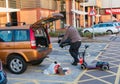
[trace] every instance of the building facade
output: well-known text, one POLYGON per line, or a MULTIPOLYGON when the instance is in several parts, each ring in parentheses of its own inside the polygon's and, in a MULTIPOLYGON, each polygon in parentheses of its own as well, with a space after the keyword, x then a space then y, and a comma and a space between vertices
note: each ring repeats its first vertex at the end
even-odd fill
POLYGON ((12 25, 18 25, 22 23, 23 22, 25 22, 27 24, 31 24, 42 18, 47 17, 51 14, 55 12, 58 12, 56 5, 57 7, 57 1, 53 0, 0 0, 0 7, 2 8, 6 8, 7 4, 6 6, 6 1, 8 1, 8 8, 20 9, 20 11, 8 12, 0 12, 0 22, 1 26, 5 26, 3 25, 8 22, 15 23, 12 25), (5 13, 9 13, 9 21, 7 21, 7 14, 5 13))
MULTIPOLYGON (((55 12, 59 12, 63 14, 64 16, 65 17, 61 20, 54 23, 53 24, 56 29, 64 28, 65 23, 66 24, 73 25, 77 28, 82 27, 80 28, 92 26, 94 22, 95 23, 102 22, 113 21, 115 18, 120 19, 120 8, 119 4, 120 4, 119 0, 0 0, 0 7, 6 7, 6 1, 8 1, 8 7, 11 8, 20 9, 19 11, 11 12, 9 12, 9 22, 15 23, 12 25, 18 25, 24 22, 27 24, 31 24, 42 18, 47 17, 51 14, 55 12), (109 4, 106 4, 107 3, 109 4), (115 17, 112 17, 113 16, 115 17)), ((7 16, 6 12, 0 12, 0 25, 3 26, 4 26, 4 24, 8 22, 7 17, 7 16)))

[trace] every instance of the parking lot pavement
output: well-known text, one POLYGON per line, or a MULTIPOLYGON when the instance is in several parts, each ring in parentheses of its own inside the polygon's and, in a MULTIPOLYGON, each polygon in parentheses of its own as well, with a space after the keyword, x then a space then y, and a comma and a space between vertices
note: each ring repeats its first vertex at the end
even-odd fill
POLYGON ((76 84, 120 84, 120 47, 119 49, 120 45, 120 36, 111 37, 114 39, 112 40, 111 41, 105 49, 104 52, 101 53, 97 58, 97 59, 101 61, 105 61, 109 63, 110 65, 110 70, 106 71, 92 70, 86 70, 80 78, 78 80, 80 81, 76 84))
POLYGON ((83 42, 81 47, 79 50, 79 51, 83 51, 84 47, 85 44, 90 45, 90 46, 87 51, 87 59, 89 59, 88 61, 95 59, 106 61, 110 63, 110 70, 108 71, 92 70, 82 70, 80 69, 80 65, 76 66, 71 66, 72 58, 69 54, 68 50, 69 46, 64 48, 60 48, 58 44, 54 42, 53 43, 53 51, 50 55, 49 53, 49 59, 45 59, 45 60, 42 64, 37 66, 33 66, 29 65, 27 70, 25 73, 18 75, 12 74, 10 73, 6 70, 8 78, 8 84, 120 84, 120 60, 119 62, 120 56, 119 57, 120 52, 118 51, 120 51, 119 47, 120 43, 120 37, 118 36, 113 35, 111 36, 107 36, 106 38, 102 37, 98 38, 97 37, 95 38, 99 41, 95 42, 83 42), (43 70, 44 70, 53 62, 51 61, 55 61, 55 60, 59 62, 59 64, 60 62, 62 67, 67 67, 70 69, 71 73, 67 75, 47 75, 43 74, 43 70))
MULTIPOLYGON (((68 51, 69 46, 64 48, 60 48, 57 43, 53 43, 53 52, 49 55, 49 59, 45 59, 45 60, 41 65, 35 66, 29 65, 29 66, 26 72, 22 74, 18 75, 12 74, 10 73, 6 70, 8 78, 8 84, 71 84, 76 83, 76 84, 80 81, 78 80, 81 76, 81 74, 85 71, 80 69, 80 65, 76 66, 72 66, 71 64, 72 60, 73 60, 68 51), (64 67, 68 67, 70 70, 71 71, 70 74, 61 76, 62 75, 47 75, 43 74, 43 70, 44 70, 53 62, 51 61, 56 61, 62 64, 61 65, 64 69, 64 67)), ((88 54, 89 52, 88 58, 92 60, 93 59, 97 57, 97 55, 102 51, 100 50, 104 50, 104 49, 107 44, 108 43, 82 43, 82 47, 81 45, 80 51, 82 51, 84 47, 85 44, 91 45, 90 46, 88 50, 88 54)))

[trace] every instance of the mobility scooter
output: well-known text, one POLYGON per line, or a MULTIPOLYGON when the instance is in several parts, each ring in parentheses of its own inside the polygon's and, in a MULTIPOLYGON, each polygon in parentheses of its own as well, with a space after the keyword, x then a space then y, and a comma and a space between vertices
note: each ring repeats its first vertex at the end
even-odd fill
POLYGON ((81 64, 81 69, 84 69, 82 70, 87 69, 96 69, 105 70, 103 71, 108 70, 109 70, 109 63, 108 62, 98 61, 96 60, 89 63, 86 61, 85 60, 86 49, 90 46, 89 45, 85 45, 85 50, 83 52, 79 53, 79 57, 78 55, 79 59, 79 63, 81 64))

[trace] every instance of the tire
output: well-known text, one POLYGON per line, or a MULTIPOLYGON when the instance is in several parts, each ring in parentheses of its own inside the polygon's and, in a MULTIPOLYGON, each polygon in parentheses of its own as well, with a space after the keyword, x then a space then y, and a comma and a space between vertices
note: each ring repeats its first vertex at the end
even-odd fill
POLYGON ((87 29, 84 33, 84 34, 89 33, 90 33, 87 29))
POLYGON ((101 69, 104 71, 109 69, 109 66, 105 65, 103 65, 101 69))
POLYGON ((84 64, 82 64, 81 67, 82 70, 85 70, 86 69, 86 65, 84 64))
POLYGON ((16 74, 20 74, 26 71, 27 68, 27 64, 23 58, 18 55, 12 55, 8 58, 7 65, 8 69, 11 73, 16 74))
POLYGON ((109 30, 105 33, 109 34, 113 34, 114 33, 110 30, 109 30))

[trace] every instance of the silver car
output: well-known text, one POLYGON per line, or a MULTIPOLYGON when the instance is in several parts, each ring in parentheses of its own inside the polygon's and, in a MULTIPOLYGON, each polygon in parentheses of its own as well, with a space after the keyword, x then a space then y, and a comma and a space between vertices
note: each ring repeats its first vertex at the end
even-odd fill
POLYGON ((120 32, 119 31, 120 24, 119 26, 117 22, 104 22, 106 23, 102 23, 96 24, 89 28, 84 28, 82 32, 85 33, 105 33, 112 34, 120 32))

